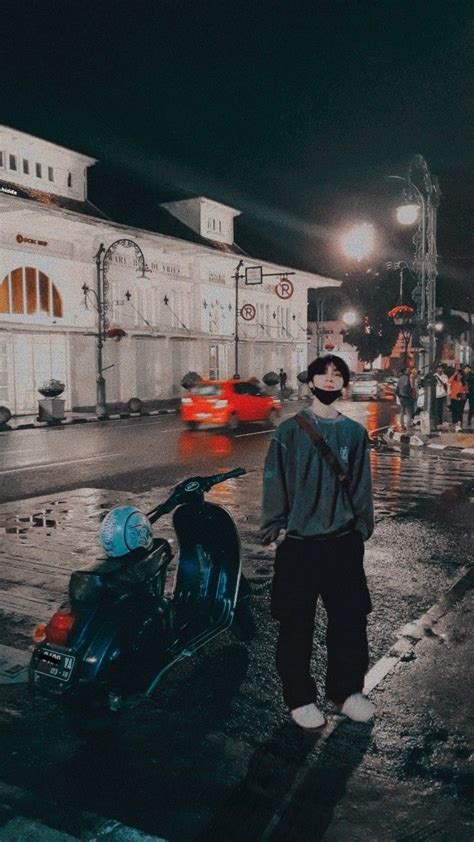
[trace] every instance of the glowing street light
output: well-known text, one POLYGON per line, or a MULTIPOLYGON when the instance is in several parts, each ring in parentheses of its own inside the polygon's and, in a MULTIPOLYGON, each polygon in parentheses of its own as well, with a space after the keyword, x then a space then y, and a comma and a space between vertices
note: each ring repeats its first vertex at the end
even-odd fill
POLYGON ((366 223, 361 223, 350 228, 341 238, 341 248, 347 257, 356 259, 359 263, 365 257, 369 255, 373 250, 375 242, 375 234, 373 225, 366 223))
POLYGON ((349 312, 345 312, 342 316, 342 321, 348 326, 352 326, 357 323, 358 319, 358 317, 356 313, 352 311, 347 311, 349 312))
POLYGON ((397 208, 397 220, 400 224, 405 225, 411 225, 415 223, 419 219, 420 206, 417 204, 405 204, 397 208))

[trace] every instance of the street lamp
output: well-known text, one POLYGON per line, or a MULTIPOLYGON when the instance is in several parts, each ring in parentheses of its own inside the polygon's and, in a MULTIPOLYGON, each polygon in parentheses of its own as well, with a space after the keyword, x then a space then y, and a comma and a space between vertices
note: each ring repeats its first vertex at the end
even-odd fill
POLYGON ((427 372, 428 386, 425 390, 426 400, 425 405, 426 417, 422 420, 422 424, 430 434, 435 427, 435 396, 434 371, 436 344, 435 333, 436 305, 437 253, 436 238, 437 210, 440 198, 440 192, 437 178, 431 176, 425 159, 420 155, 415 155, 412 160, 406 177, 396 176, 388 177, 405 182, 404 196, 407 203, 397 211, 397 218, 403 224, 412 224, 418 220, 417 231, 413 239, 415 250, 414 268, 419 280, 412 294, 413 298, 417 305, 417 313, 420 326, 425 327, 428 337, 428 360, 425 362, 426 348, 420 352, 421 359, 418 367, 427 372))
POLYGON ((96 411, 97 417, 107 417, 106 396, 106 385, 103 371, 112 366, 103 367, 103 355, 102 350, 107 337, 108 323, 107 313, 109 309, 108 294, 109 285, 107 277, 109 267, 114 252, 119 246, 133 249, 138 261, 138 267, 141 272, 140 277, 146 278, 145 272, 149 271, 142 251, 138 244, 126 237, 115 241, 106 250, 103 243, 100 244, 99 249, 95 257, 97 274, 96 278, 97 284, 96 290, 91 289, 85 282, 82 287, 86 309, 88 305, 88 298, 91 294, 94 299, 94 307, 98 316, 97 343, 97 368, 96 391, 96 411))
POLYGON ((342 320, 348 327, 352 327, 357 323, 358 319, 358 315, 353 311, 348 311, 342 314, 342 320))
POLYGON ((341 247, 344 253, 347 257, 355 259, 359 262, 365 257, 369 255, 373 250, 375 242, 375 234, 373 225, 369 223, 362 223, 352 227, 341 236, 341 247))

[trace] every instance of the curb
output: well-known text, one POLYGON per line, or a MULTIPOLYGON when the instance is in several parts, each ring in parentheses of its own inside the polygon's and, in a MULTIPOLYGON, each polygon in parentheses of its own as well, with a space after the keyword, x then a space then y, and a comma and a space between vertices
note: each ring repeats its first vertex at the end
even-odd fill
POLYGON ((138 418, 171 414, 176 415, 177 409, 160 409, 158 410, 145 411, 138 413, 116 413, 101 417, 96 415, 92 416, 75 418, 66 418, 58 421, 40 422, 34 422, 22 424, 18 424, 14 427, 10 427, 6 425, 2 428, 0 425, 0 434, 32 429, 44 429, 96 422, 105 423, 109 421, 113 421, 132 418, 138 418))
POLYGON ((381 437, 386 444, 390 444, 407 445, 411 447, 424 447, 432 450, 441 451, 446 451, 466 456, 474 456, 474 447, 465 447, 449 444, 444 444, 433 442, 432 443, 416 434, 408 434, 389 430, 387 434, 381 437))

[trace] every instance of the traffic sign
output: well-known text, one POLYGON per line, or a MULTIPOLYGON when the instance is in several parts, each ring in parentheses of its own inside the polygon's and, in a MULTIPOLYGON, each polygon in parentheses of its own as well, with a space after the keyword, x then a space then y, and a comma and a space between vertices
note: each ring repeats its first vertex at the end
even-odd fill
POLYGON ((294 287, 291 281, 287 278, 283 276, 275 287, 275 291, 279 298, 284 299, 288 299, 292 296, 294 291, 294 287))
POLYGON ((240 314, 243 319, 247 321, 253 320, 256 315, 256 311, 255 307, 251 304, 244 304, 240 310, 240 314))
POLYGON ((258 285, 262 284, 262 266, 253 266, 245 268, 245 285, 258 285))

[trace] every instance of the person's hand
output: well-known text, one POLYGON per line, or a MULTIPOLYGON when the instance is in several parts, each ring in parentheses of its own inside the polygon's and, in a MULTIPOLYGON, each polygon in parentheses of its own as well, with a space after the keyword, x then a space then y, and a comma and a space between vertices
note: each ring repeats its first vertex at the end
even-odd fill
POLYGON ((269 544, 269 549, 273 550, 271 551, 276 551, 277 547, 282 543, 286 536, 286 531, 285 529, 281 529, 278 534, 274 541, 269 544))

